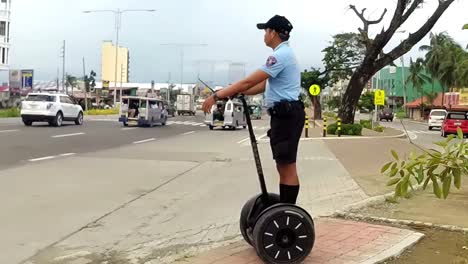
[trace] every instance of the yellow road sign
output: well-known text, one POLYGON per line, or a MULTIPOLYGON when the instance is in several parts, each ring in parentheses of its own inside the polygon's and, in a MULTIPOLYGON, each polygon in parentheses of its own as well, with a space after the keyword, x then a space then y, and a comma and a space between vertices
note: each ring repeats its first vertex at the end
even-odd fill
POLYGON ((320 94, 321 90, 320 86, 316 84, 314 84, 310 86, 309 90, 310 94, 314 96, 318 96, 320 94))
POLYGON ((102 85, 104 89, 109 89, 109 81, 103 81, 102 85))
POLYGON ((375 91, 374 100, 374 104, 377 105, 384 106, 385 104, 385 91, 383 90, 377 90, 375 91))

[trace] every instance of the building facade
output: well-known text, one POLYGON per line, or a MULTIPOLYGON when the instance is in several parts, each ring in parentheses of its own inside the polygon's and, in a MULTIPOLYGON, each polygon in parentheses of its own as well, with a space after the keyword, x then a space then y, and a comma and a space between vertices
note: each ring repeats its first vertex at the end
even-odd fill
POLYGON ((416 100, 416 99, 426 95, 426 93, 431 92, 437 93, 442 92, 443 89, 441 84, 436 80, 431 77, 429 73, 426 73, 426 75, 433 79, 433 82, 423 84, 423 95, 421 95, 421 92, 416 90, 410 81, 408 81, 409 71, 409 67, 386 67, 381 70, 372 79, 371 85, 372 89, 381 89, 385 90, 386 96, 390 102, 393 102, 393 99, 401 105, 403 101, 403 80, 405 80, 406 93, 407 99, 407 103, 416 100))
POLYGON ((9 62, 10 40, 10 20, 11 0, 0 0, 0 70, 9 70, 9 62))
POLYGON ((115 82, 120 83, 121 81, 125 83, 129 82, 129 50, 124 47, 118 47, 117 72, 117 80, 115 80, 115 75, 116 53, 116 46, 110 41, 104 41, 102 44, 102 52, 101 79, 105 81, 115 82))

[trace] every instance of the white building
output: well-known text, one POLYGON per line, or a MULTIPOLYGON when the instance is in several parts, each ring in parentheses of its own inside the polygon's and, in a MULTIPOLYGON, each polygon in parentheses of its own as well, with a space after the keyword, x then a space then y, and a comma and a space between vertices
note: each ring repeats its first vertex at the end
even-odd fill
POLYGON ((0 0, 0 70, 9 70, 9 62, 10 40, 10 20, 11 0, 0 0))

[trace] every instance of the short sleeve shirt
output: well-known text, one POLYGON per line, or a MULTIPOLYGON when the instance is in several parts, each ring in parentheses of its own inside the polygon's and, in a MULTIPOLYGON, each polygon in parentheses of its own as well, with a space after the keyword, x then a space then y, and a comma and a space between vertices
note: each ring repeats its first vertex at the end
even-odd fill
POLYGON ((277 102, 284 100, 291 101, 295 101, 299 100, 301 85, 300 69, 296 58, 287 40, 275 48, 272 54, 268 58, 265 64, 260 69, 269 75, 265 92, 265 100, 267 107, 272 107, 276 101, 277 102))

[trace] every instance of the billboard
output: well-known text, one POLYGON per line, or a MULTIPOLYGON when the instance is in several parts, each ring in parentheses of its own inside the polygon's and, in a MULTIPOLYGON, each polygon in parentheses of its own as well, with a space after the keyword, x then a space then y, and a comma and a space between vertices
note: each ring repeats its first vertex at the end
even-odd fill
POLYGON ((19 70, 11 69, 9 72, 9 85, 11 94, 19 94, 19 91, 20 93, 22 83, 21 82, 21 71, 19 70))
POLYGON ((33 70, 21 70, 21 76, 22 90, 31 90, 33 87, 33 70))

